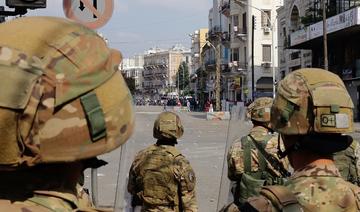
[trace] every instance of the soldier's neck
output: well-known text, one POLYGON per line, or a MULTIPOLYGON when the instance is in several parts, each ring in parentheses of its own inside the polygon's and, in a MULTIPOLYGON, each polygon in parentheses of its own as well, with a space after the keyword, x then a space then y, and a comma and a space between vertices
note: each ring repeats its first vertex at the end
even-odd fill
POLYGON ((290 159, 291 164, 295 170, 301 169, 308 165, 316 165, 314 166, 321 165, 332 165, 335 163, 334 162, 331 156, 321 156, 308 152, 307 154, 301 153, 295 153, 291 154, 289 159, 290 159), (306 155, 306 157, 303 156, 306 155))
POLYGON ((170 140, 161 139, 157 140, 156 144, 159 145, 163 145, 174 146, 178 143, 177 142, 176 140, 170 140))

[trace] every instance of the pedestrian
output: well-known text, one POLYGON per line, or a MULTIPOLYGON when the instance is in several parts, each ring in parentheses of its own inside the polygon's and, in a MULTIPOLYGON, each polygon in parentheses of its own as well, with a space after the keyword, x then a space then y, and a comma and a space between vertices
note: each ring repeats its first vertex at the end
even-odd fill
POLYGON ((209 108, 209 112, 214 112, 213 108, 213 104, 211 103, 210 102, 209 108))
POLYGON ((353 131, 353 104, 344 84, 337 75, 325 70, 312 68, 296 70, 286 76, 278 85, 277 93, 271 111, 271 127, 280 134, 284 143, 285 150, 279 149, 278 154, 282 157, 288 157, 290 163, 295 170, 285 186, 264 186, 260 192, 260 196, 249 198, 244 205, 240 207, 240 211, 291 211, 360 211, 360 188, 342 179, 333 159, 333 154, 347 148, 352 142, 352 137, 345 134, 353 131))
POLYGON ((168 99, 164 100, 163 105, 163 111, 167 111, 167 106, 168 100, 166 100, 168 99))
POLYGON ((190 112, 191 110, 190 106, 191 107, 190 101, 188 99, 186 102, 187 108, 187 112, 190 112))
POLYGON ((183 128, 179 116, 171 112, 164 112, 159 115, 154 124, 153 131, 153 137, 157 140, 156 144, 150 146, 137 154, 131 166, 129 174, 128 191, 133 197, 132 205, 135 209, 138 206, 142 207, 142 211, 169 211, 179 212, 183 211, 194 212, 198 210, 195 194, 195 188, 196 180, 194 172, 189 162, 175 147, 177 141, 183 134, 183 128))
POLYGON ((97 158, 97 156, 116 149, 129 138, 134 127, 134 119, 133 104, 130 92, 117 68, 121 61, 120 52, 108 48, 104 40, 94 31, 67 19, 51 17, 22 17, 0 24, 0 31, 4 33, 0 38, 0 137, 0 211, 97 211, 90 200, 86 190, 82 187, 85 168, 97 168, 107 163, 97 158))
POLYGON ((274 99, 267 97, 262 97, 255 100, 247 109, 247 116, 251 119, 253 126, 249 134, 239 139, 234 141, 230 148, 227 156, 228 166, 228 178, 233 182, 233 186, 232 190, 234 202, 237 206, 241 206, 251 195, 257 195, 261 187, 265 185, 270 185, 283 184, 285 179, 290 175, 288 170, 289 166, 287 160, 282 160, 278 158, 276 154, 277 150, 278 136, 271 131, 270 126, 270 109, 274 99))

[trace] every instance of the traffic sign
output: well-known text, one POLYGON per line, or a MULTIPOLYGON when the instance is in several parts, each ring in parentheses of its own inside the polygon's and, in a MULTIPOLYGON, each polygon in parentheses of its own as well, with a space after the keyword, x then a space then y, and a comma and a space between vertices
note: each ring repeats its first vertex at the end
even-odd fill
POLYGON ((99 28, 103 26, 108 22, 111 17, 113 12, 114 4, 113 0, 63 0, 63 9, 66 17, 82 24, 90 28, 95 29, 99 28))

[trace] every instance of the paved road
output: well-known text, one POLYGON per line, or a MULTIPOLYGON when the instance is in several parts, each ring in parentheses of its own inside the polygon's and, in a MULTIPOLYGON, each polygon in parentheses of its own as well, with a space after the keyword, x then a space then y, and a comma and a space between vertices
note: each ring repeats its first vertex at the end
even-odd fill
MULTIPOLYGON (((228 121, 207 121, 205 113, 189 112, 180 112, 179 114, 182 120, 185 130, 184 136, 178 141, 179 143, 177 146, 190 162, 194 169, 197 177, 197 195, 200 212, 216 212, 218 194, 219 190, 221 173, 225 148, 225 144, 228 125, 228 121)), ((152 129, 153 123, 158 114, 162 111, 162 107, 136 107, 136 128, 134 134, 128 142, 126 148, 125 170, 128 171, 131 163, 136 153, 147 146, 152 144, 156 141, 152 137, 152 129)), ((118 163, 120 156, 120 149, 100 157, 110 163, 106 167, 98 169, 99 191, 99 199, 100 205, 112 205, 114 201, 115 197, 116 182, 118 169, 118 163)), ((90 173, 86 171, 86 178, 89 182, 90 173)), ((127 180, 123 179, 124 183, 127 180)))
MULTIPOLYGON (((197 195, 200 212, 215 212, 216 210, 220 182, 228 125, 229 121, 207 121, 205 118, 205 113, 189 112, 179 112, 180 116, 183 122, 185 129, 185 134, 179 141, 177 146, 184 155, 188 158, 194 169, 197 177, 197 195)), ((119 181, 125 183, 128 170, 136 152, 156 142, 152 137, 152 129, 153 123, 158 114, 162 111, 162 107, 136 107, 136 128, 134 134, 127 143, 126 150, 126 154, 123 161, 124 166, 122 174, 119 181)), ((98 170, 99 192, 99 205, 110 206, 114 204, 118 173, 119 167, 120 149, 100 157, 110 163, 108 165, 98 170)), ((360 142, 360 123, 354 123, 355 132, 351 135, 360 142)), ((87 186, 89 187, 89 178, 90 174, 88 170, 86 173, 87 186)))

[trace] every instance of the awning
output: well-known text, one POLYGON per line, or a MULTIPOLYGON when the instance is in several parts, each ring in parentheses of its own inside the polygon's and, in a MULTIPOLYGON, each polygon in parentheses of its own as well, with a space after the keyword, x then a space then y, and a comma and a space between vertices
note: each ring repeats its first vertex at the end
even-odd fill
POLYGON ((256 85, 256 90, 272 90, 273 88, 273 78, 271 77, 261 77, 261 78, 257 80, 256 85))

